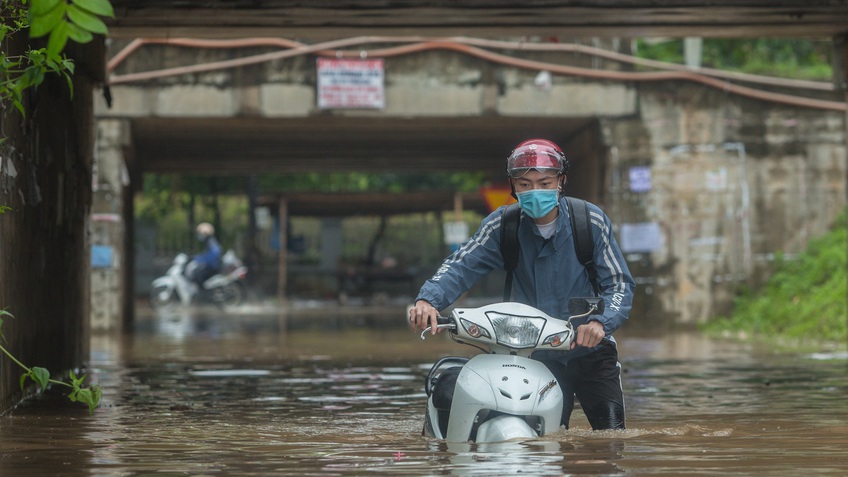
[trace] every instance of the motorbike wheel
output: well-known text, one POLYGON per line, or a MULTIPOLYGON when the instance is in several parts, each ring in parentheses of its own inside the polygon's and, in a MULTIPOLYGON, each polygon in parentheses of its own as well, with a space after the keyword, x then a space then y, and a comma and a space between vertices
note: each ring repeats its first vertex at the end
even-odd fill
POLYGON ((221 308, 232 307, 237 306, 244 302, 246 292, 244 286, 239 282, 234 282, 212 290, 213 301, 221 308))
POLYGON ((179 301, 177 296, 173 289, 169 289, 169 287, 165 285, 160 285, 153 288, 150 293, 150 305, 156 310, 167 310, 176 307, 179 301))

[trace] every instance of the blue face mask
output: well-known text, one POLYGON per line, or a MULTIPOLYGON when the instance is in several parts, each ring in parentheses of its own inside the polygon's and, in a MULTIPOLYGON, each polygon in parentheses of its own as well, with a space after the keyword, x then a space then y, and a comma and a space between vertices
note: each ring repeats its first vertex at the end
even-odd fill
POLYGON ((516 193, 520 207, 532 218, 537 219, 543 217, 550 212, 556 207, 558 200, 558 191, 555 189, 535 189, 516 193))

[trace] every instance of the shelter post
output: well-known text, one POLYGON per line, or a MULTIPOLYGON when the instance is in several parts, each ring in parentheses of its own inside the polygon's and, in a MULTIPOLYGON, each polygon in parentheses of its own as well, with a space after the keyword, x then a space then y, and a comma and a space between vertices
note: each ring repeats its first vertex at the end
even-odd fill
POLYGON ((278 201, 279 231, 278 271, 278 298, 281 304, 286 303, 287 273, 287 248, 288 250, 287 236, 288 202, 285 197, 280 197, 278 201))

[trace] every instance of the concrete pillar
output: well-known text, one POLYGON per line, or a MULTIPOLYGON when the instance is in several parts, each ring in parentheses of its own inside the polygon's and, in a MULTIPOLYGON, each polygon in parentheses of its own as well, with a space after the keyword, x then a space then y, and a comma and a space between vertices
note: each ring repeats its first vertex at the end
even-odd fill
POLYGON ((124 222, 133 218, 124 216, 124 188, 129 187, 129 177, 125 166, 124 153, 128 147, 130 135, 129 121, 116 119, 102 119, 97 122, 97 146, 92 177, 93 200, 89 226, 92 258, 90 303, 91 309, 91 326, 93 331, 121 330, 124 299, 130 301, 132 297, 123 293, 126 271, 124 267, 126 252, 124 245, 127 229, 124 222))
MULTIPOLYGON (((24 99, 25 117, 12 107, 0 110, 0 120, 6 140, 0 145, 0 204, 12 209, 0 216, 0 307, 13 314, 16 318, 4 320, 3 331, 7 341, 4 345, 24 364, 46 368, 57 378, 67 377, 67 370, 85 365, 89 354, 89 244, 86 226, 91 203, 91 177, 94 147, 92 95, 95 84, 102 81, 104 51, 102 38, 87 45, 69 45, 66 53, 76 61, 72 99, 66 80, 58 75, 47 75, 41 85, 27 92, 24 99)), ((21 370, 7 358, 0 361, 0 410, 9 409, 21 396, 19 381, 21 370)), ((29 47, 25 31, 12 38, 5 38, 2 50, 10 56, 21 54, 29 47)))

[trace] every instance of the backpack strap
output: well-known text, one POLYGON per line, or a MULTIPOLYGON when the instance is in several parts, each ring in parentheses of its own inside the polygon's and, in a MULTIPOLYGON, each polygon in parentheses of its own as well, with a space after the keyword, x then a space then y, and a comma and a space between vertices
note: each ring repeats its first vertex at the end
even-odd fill
POLYGON ((519 255, 518 233, 520 222, 520 209, 517 202, 506 207, 502 213, 501 234, 501 251, 504 261, 504 269, 507 273, 504 288, 504 296, 503 301, 509 301, 511 297, 513 272, 517 266, 519 255))
POLYGON ((591 227, 589 208, 584 200, 571 197, 566 197, 573 231, 575 248, 578 259, 583 265, 587 272, 589 280, 596 295, 600 295, 600 290, 597 281, 597 274, 594 265, 594 242, 591 232, 591 227))

